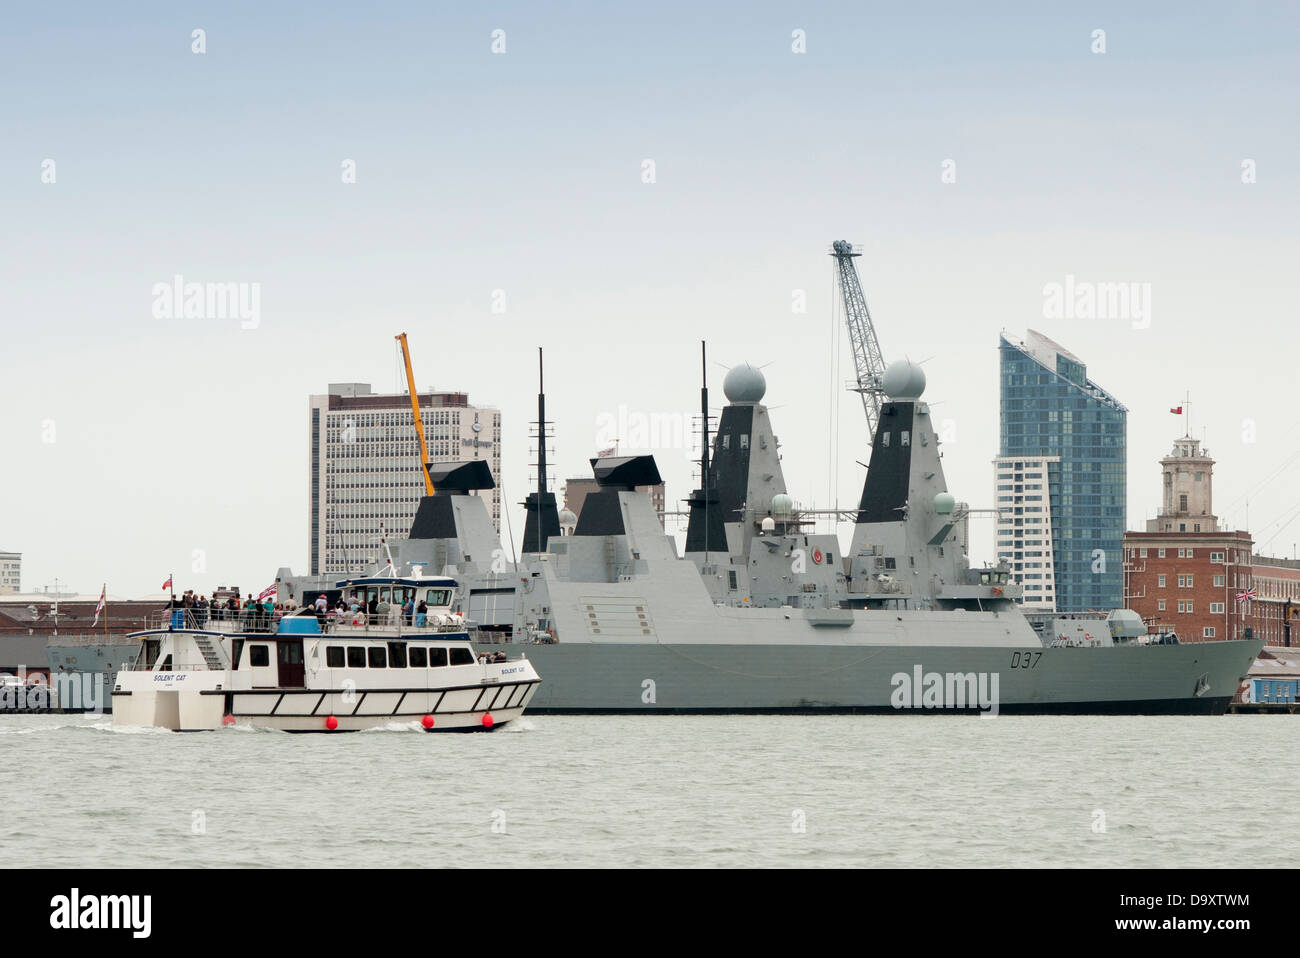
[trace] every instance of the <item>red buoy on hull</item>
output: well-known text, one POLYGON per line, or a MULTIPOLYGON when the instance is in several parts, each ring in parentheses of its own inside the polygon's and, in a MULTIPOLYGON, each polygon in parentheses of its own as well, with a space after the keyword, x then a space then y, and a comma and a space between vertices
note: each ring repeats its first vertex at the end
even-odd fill
POLYGON ((332 731, 337 729, 338 725, 338 719, 331 714, 326 720, 325 724, 327 728, 332 731))
POLYGON ((426 714, 422 719, 422 724, 425 730, 433 728, 435 724, 435 721, 432 715, 426 714))
POLYGON ((236 724, 236 718, 231 714, 227 714, 223 717, 222 722, 224 726, 232 726, 236 724))
POLYGON ((483 714, 481 722, 484 728, 491 729, 495 723, 490 712, 483 714))

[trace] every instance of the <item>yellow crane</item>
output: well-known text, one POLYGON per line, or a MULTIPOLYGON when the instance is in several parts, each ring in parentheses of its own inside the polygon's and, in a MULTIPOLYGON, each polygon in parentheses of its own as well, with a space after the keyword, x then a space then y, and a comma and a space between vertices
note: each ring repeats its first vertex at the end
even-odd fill
POLYGON ((406 333, 401 333, 394 338, 401 344, 415 427, 419 441, 419 449, 421 460, 421 472, 425 482, 426 495, 430 496, 434 495, 435 489, 427 467, 429 460, 425 435, 421 417, 406 333))

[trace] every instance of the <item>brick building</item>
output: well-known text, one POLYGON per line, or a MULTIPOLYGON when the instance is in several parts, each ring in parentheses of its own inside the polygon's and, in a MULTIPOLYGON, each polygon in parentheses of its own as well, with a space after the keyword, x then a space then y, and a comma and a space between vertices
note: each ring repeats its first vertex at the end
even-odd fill
POLYGON ((1248 531, 1224 531, 1200 532, 1128 532, 1124 538, 1126 595, 1125 605, 1139 613, 1152 631, 1173 631, 1184 641, 1242 638, 1245 627, 1254 625, 1246 610, 1255 603, 1237 600, 1237 595, 1250 589, 1252 578, 1252 539, 1248 531))
POLYGON ((1254 555, 1254 539, 1248 531, 1225 529, 1213 513, 1212 482, 1214 461, 1196 439, 1178 438, 1171 453, 1162 460, 1163 500, 1159 515, 1146 523, 1146 532, 1127 532, 1124 537, 1125 605, 1139 613, 1152 632, 1173 631, 1185 642, 1243 638, 1248 627, 1254 636, 1276 646, 1300 644, 1300 562, 1254 555))

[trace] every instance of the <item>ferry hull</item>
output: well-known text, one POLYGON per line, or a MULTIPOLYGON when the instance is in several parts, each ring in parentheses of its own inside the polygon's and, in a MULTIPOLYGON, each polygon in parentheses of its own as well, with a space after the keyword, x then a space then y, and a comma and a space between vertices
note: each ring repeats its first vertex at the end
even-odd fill
POLYGON ((349 695, 351 702, 338 702, 344 695, 308 690, 260 690, 256 693, 205 691, 114 691, 114 725, 123 726, 157 727, 178 731, 218 730, 229 724, 296 732, 358 731, 413 723, 422 724, 425 716, 432 716, 434 723, 427 731, 492 731, 522 716, 533 695, 536 685, 517 687, 485 687, 482 707, 461 711, 436 710, 428 693, 385 693, 374 695, 349 695), (405 703, 390 708, 389 699, 405 703), (506 704, 494 708, 496 700, 506 704), (327 723, 334 718, 334 728, 327 723))
POLYGON ((530 647, 528 656, 548 679, 529 707, 533 713, 861 713, 918 714, 969 712, 1016 714, 1223 714, 1262 645, 1258 640, 1174 645, 1100 648, 820 645, 813 644, 613 643, 563 643, 530 647), (973 694, 926 699, 925 688, 932 675, 943 679, 974 676, 973 694))

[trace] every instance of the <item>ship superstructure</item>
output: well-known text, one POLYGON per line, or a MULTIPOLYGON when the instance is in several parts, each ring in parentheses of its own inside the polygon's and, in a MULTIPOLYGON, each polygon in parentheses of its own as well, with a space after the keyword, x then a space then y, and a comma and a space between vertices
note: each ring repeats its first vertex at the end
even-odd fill
MULTIPOLYGON (((665 535, 648 496, 635 488, 659 481, 650 455, 592 459, 598 491, 587 498, 572 535, 549 536, 543 550, 495 567, 485 560, 499 548, 475 514, 482 501, 431 505, 445 490, 421 503, 421 513, 441 510, 445 523, 415 526, 395 557, 399 574, 414 562, 446 562, 434 571, 458 580, 469 620, 480 616, 493 639, 529 643, 529 657, 547 679, 530 706, 533 711, 612 712, 882 711, 935 708, 985 712, 1223 712, 1259 648, 1259 641, 1148 644, 1125 613, 1050 624, 1041 639, 1013 601, 1017 592, 1005 565, 971 569, 957 532, 962 510, 946 486, 920 367, 907 361, 891 364, 883 377, 880 416, 848 554, 842 554, 837 536, 813 534, 786 490, 760 372, 747 365, 731 370, 724 386, 729 401, 706 453, 700 489, 692 496, 686 555, 665 535)), ((282 599, 303 593, 312 583, 281 574, 282 599)))

